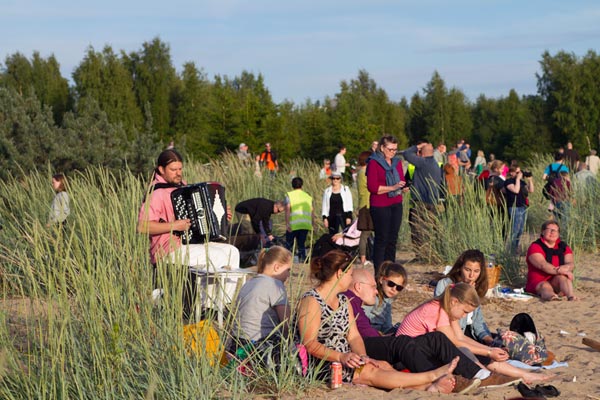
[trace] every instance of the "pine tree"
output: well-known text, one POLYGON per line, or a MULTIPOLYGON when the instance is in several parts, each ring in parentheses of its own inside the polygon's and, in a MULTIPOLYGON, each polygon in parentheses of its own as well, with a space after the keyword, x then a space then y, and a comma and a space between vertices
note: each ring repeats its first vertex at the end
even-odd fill
POLYGON ((135 130, 139 130, 142 125, 142 117, 140 109, 137 105, 133 88, 133 80, 121 59, 115 54, 110 46, 105 46, 102 52, 96 52, 92 47, 88 48, 86 55, 73 74, 76 92, 80 102, 84 102, 91 98, 96 101, 101 110, 105 112, 109 121, 113 124, 121 123, 127 132, 130 138, 135 130))
POLYGON ((143 43, 141 51, 133 52, 128 55, 123 54, 123 60, 133 78, 138 107, 142 108, 146 103, 150 103, 154 123, 153 124, 155 130, 164 142, 172 133, 171 124, 171 100, 177 85, 177 78, 175 70, 172 64, 169 46, 157 37, 150 42, 143 43))

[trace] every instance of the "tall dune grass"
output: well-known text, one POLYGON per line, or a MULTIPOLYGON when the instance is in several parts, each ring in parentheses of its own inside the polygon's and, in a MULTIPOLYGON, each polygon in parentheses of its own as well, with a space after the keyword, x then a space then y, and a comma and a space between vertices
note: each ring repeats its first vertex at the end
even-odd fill
MULTIPOLYGON (((4 321, 0 328, 0 398, 222 398, 247 398, 251 386, 236 373, 223 378, 220 367, 207 357, 189 356, 183 344, 181 299, 184 268, 166 269, 165 299, 158 308, 151 303, 152 269, 148 261, 148 238, 135 232, 138 211, 148 182, 127 173, 113 175, 100 168, 69 176, 69 192, 71 199, 71 213, 65 226, 46 226, 52 195, 49 171, 34 173, 20 179, 0 182, 0 195, 5 206, 1 211, 0 272, 3 305, 0 309, 0 316, 4 321), (16 302, 27 312, 14 313, 9 307, 16 302)), ((206 168, 190 165, 187 181, 222 180, 230 188, 228 200, 233 203, 247 195, 260 196, 267 192, 260 181, 251 181, 253 174, 227 167, 221 160, 206 168), (234 178, 246 183, 232 185, 227 182, 234 178), (211 168, 218 176, 201 175, 211 168)), ((261 389, 268 393, 282 393, 286 390, 301 390, 312 382, 291 375, 284 378, 272 373, 263 379, 261 389)), ((268 189, 274 192, 283 187, 285 177, 276 177, 268 189)))
MULTIPOLYGON (((262 371, 259 379, 244 378, 235 373, 224 373, 211 357, 190 355, 186 350, 182 336, 182 296, 185 267, 162 269, 165 295, 159 307, 151 302, 152 272, 147 253, 147 238, 135 232, 138 211, 150 177, 139 178, 127 172, 116 175, 102 169, 94 168, 68 177, 72 212, 65 227, 46 226, 53 193, 50 184, 51 171, 41 171, 0 182, 0 197, 4 205, 0 210, 0 279, 2 294, 0 334, 0 398, 14 399, 103 398, 245 398, 258 393, 276 397, 291 393, 297 394, 315 384, 314 380, 299 378, 288 366, 279 372, 262 371)), ((500 219, 486 209, 481 190, 468 184, 461 204, 449 199, 446 211, 435 217, 424 255, 433 261, 450 263, 466 248, 479 248, 487 254, 494 253, 507 267, 504 278, 510 281, 523 276, 523 259, 507 252, 500 219)), ((227 201, 233 208, 237 202, 254 196, 281 200, 291 188, 291 176, 303 177, 305 190, 313 195, 316 215, 320 214, 322 193, 326 183, 318 179, 319 166, 303 159, 291 161, 275 176, 255 177, 254 166, 242 165, 234 155, 225 155, 206 165, 188 163, 184 172, 188 183, 212 180, 223 182, 227 188, 227 201)), ((562 235, 576 251, 598 251, 599 222, 600 185, 575 185, 575 201, 562 235)), ((536 177, 536 191, 532 197, 527 229, 535 235, 546 216, 539 179, 546 160, 538 160, 531 165, 536 177)), ((289 283, 291 304, 298 298, 303 277, 297 276, 289 283)), ((404 221, 399 246, 408 244, 408 224, 404 221)), ((275 218, 275 233, 284 234, 283 215, 275 218)), ((314 236, 318 237, 324 230, 318 220, 314 236)))

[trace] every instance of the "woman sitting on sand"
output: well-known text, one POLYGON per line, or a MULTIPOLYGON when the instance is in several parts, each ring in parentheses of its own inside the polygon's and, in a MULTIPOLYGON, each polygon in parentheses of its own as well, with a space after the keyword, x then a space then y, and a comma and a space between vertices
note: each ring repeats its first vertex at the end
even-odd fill
MULTIPOLYGON (((453 283, 464 282, 474 287, 480 299, 484 297, 488 288, 488 283, 487 272, 485 268, 485 258, 482 252, 478 250, 473 249, 465 251, 460 255, 447 275, 447 277, 439 280, 435 289, 434 296, 438 296, 442 295, 447 286, 453 283)), ((466 336, 486 345, 491 345, 493 341, 492 335, 484 319, 481 306, 477 306, 475 310, 459 320, 458 322, 461 329, 466 336)))
POLYGON ((372 359, 367 356, 364 344, 355 323, 355 317, 347 297, 341 293, 348 289, 352 280, 352 257, 340 250, 333 250, 320 257, 311 259, 311 274, 318 282, 317 286, 304 294, 300 301, 297 314, 298 322, 297 326, 300 337, 308 352, 311 370, 319 379, 330 379, 330 362, 338 362, 342 364, 342 382, 372 386, 384 389, 404 388, 423 389, 435 392, 451 393, 455 381, 452 373, 458 363, 458 356, 449 364, 431 371, 419 373, 406 373, 397 371, 387 362, 372 359))
POLYGON ((540 238, 533 242, 529 248, 526 256, 528 271, 526 289, 527 292, 534 293, 540 296, 542 300, 546 301, 555 300, 560 300, 562 295, 566 296, 568 300, 578 300, 574 293, 573 284, 574 260, 573 253, 570 247, 560 240, 560 227, 556 221, 545 221, 542 226, 540 238))
POLYGON ((430 332, 439 331, 445 334, 455 346, 466 352, 467 350, 476 355, 480 362, 490 370, 514 379, 506 381, 505 385, 515 384, 522 380, 528 383, 548 380, 554 377, 551 375, 529 372, 506 363, 509 354, 503 349, 495 347, 489 347, 465 336, 458 323, 459 320, 475 310, 480 304, 480 299, 475 289, 469 284, 461 282, 448 286, 441 295, 420 305, 406 316, 395 335, 406 335, 414 337, 430 332))

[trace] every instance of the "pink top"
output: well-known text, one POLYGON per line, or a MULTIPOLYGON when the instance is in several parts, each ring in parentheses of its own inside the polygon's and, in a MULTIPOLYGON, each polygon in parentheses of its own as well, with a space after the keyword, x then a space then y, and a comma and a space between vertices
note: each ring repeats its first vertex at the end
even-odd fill
MULTIPOLYGON (((386 173, 383 167, 375 160, 370 160, 368 164, 367 173, 367 187, 370 194, 370 206, 375 207, 384 207, 400 203, 402 202, 403 196, 401 195, 394 197, 389 197, 387 193, 381 194, 376 194, 380 186, 387 186, 386 181, 386 173)), ((398 162, 396 167, 401 181, 405 181, 401 162, 398 162)))
MULTIPOLYGON (((175 216, 172 202, 170 196, 171 192, 175 190, 176 186, 172 188, 165 188, 157 189, 150 193, 146 202, 142 204, 138 217, 138 221, 169 222, 175 221, 175 216)), ((157 259, 163 257, 181 246, 181 238, 168 232, 167 233, 156 235, 149 235, 150 241, 150 255, 152 263, 156 263, 157 259)), ((159 175, 155 175, 155 179, 152 183, 152 185, 159 183, 168 183, 159 175)))
POLYGON ((422 335, 431 332, 436 331, 438 327, 450 326, 450 320, 448 314, 441 308, 438 300, 433 300, 423 304, 412 311, 407 315, 405 317, 397 331, 395 336, 404 335, 414 337, 422 335))
MULTIPOLYGON (((530 255, 538 253, 542 255, 545 259, 545 254, 541 246, 535 242, 530 245, 528 249, 526 259, 528 270, 526 287, 525 290, 530 293, 536 293, 536 289, 539 283, 550 279, 554 276, 546 273, 532 265, 529 260, 530 255)), ((552 259, 552 264, 557 267, 559 266, 559 259, 558 255, 554 255, 552 259)), ((571 249, 568 245, 565 250, 565 255, 573 253, 571 249)), ((554 249, 557 249, 560 242, 559 238, 555 244, 554 249)), ((541 241, 544 241, 543 237, 541 241)))

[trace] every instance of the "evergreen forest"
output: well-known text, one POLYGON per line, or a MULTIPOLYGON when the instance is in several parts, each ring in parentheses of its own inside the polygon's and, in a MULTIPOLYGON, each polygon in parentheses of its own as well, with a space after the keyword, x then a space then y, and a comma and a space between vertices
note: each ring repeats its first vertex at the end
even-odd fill
POLYGON ((35 51, 30 57, 19 52, 7 56, 0 68, 0 175, 23 174, 40 167, 63 173, 97 165, 113 170, 127 168, 135 173, 148 173, 158 152, 172 141, 185 157, 203 162, 227 151, 234 151, 241 142, 247 143, 253 153, 262 151, 264 142, 270 141, 283 163, 295 157, 317 160, 333 157, 343 142, 351 159, 383 134, 393 134, 399 138, 401 148, 422 138, 451 145, 464 138, 474 150, 481 149, 501 159, 528 160, 533 153, 548 153, 570 140, 580 154, 585 155, 600 142, 600 57, 593 49, 581 56, 565 51, 540 56, 540 73, 531 78, 537 80, 538 94, 523 96, 512 90, 497 99, 482 95, 472 101, 459 88, 449 87, 437 71, 412 98, 393 101, 365 70, 359 70, 355 79, 339 82, 339 91, 321 100, 306 99, 301 105, 290 101, 274 102, 262 75, 242 70, 238 76, 209 76, 192 61, 177 67, 173 65, 169 45, 157 37, 142 44, 139 50, 128 53, 105 46, 101 51, 89 47, 69 79, 61 75, 59 61, 52 55, 45 58, 35 51))

